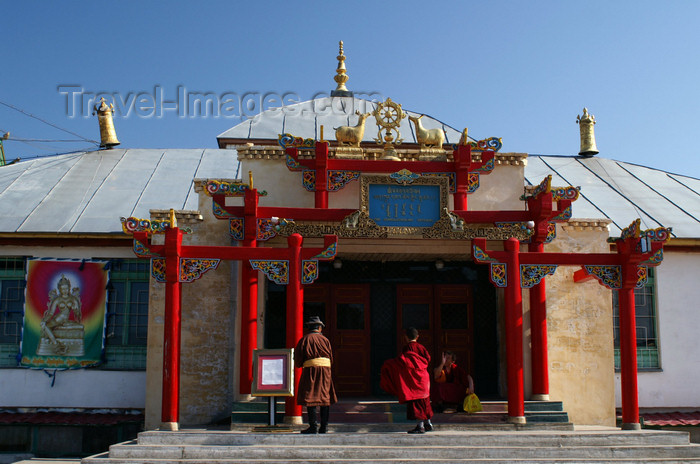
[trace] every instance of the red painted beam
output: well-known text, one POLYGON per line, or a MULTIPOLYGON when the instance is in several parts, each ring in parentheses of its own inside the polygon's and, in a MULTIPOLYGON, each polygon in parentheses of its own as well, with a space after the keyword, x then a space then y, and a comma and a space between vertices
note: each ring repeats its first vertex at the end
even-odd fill
MULTIPOLYGON (((326 166, 327 170, 340 170, 359 171, 365 173, 393 173, 405 168, 412 172, 417 173, 423 172, 427 173, 448 172, 455 172, 458 164, 453 161, 401 161, 379 160, 362 160, 346 159, 328 158, 326 166)), ((307 169, 316 170, 317 164, 315 159, 298 159, 297 148, 287 148, 286 153, 294 158, 297 163, 307 169)), ((484 151, 482 154, 482 162, 476 163, 470 163, 472 172, 481 167, 485 161, 489 160, 495 156, 494 151, 484 151)))
POLYGON ((577 283, 581 283, 589 281, 595 279, 594 276, 591 275, 583 268, 574 272, 573 277, 574 282, 577 283))
MULTIPOLYGON (((185 258, 217 259, 228 260, 249 260, 253 259, 262 260, 276 260, 289 259, 290 253, 288 248, 243 247, 223 246, 201 246, 191 245, 182 247, 181 256, 185 258)), ((310 259, 323 252, 326 248, 302 248, 301 255, 303 259, 310 259)), ((333 236, 337 242, 337 236, 333 236)))

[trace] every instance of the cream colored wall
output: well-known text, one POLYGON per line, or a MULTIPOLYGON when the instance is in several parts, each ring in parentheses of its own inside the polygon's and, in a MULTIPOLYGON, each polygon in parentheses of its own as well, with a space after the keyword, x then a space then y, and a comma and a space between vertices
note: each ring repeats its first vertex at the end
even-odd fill
POLYGON ((147 345, 145 423, 145 430, 156 429, 161 424, 161 413, 163 365, 164 306, 164 284, 157 282, 151 277, 149 289, 149 311, 147 345))
MULTIPOLYGON (((269 195, 260 197, 259 206, 304 207, 314 208, 314 193, 306 191, 303 187, 301 171, 293 172, 288 169, 283 159, 271 160, 254 159, 241 161, 241 177, 247 182, 248 172, 252 170, 254 181, 254 186, 259 192, 266 191, 269 195)), ((229 199, 241 203, 240 199, 229 199)))
POLYGON ((478 190, 472 194, 468 195, 468 209, 476 211, 493 210, 521 210, 525 209, 525 203, 519 199, 524 192, 524 164, 514 165, 503 164, 497 165, 491 173, 486 175, 480 175, 480 186, 478 190))
MULTIPOLYGON (((546 278, 550 399, 563 401, 564 410, 568 412, 570 421, 576 424, 615 426, 615 398, 612 317, 612 298, 611 291, 594 280, 582 283, 573 283, 573 273, 581 267, 560 265, 555 274, 546 278)), ((557 238, 550 244, 545 246, 545 252, 608 253, 607 241, 608 233, 605 229, 585 229, 559 224, 557 228, 557 238)))

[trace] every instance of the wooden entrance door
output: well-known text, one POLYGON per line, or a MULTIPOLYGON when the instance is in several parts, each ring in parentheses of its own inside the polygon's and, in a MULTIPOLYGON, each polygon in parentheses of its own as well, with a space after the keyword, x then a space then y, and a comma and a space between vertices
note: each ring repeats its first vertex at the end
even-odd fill
POLYGON ((370 394, 371 388, 369 377, 370 355, 370 317, 369 308, 370 297, 369 284, 315 284, 304 289, 304 320, 313 315, 319 315, 326 325, 324 332, 332 344, 334 357, 333 372, 335 387, 339 396, 366 396, 370 394))
POLYGON ((416 327, 420 334, 419 342, 430 351, 434 366, 444 350, 451 350, 457 355, 459 364, 470 373, 473 363, 473 318, 471 285, 397 285, 397 307, 398 329, 397 340, 399 351, 405 342, 403 337, 405 329, 411 326, 416 327))

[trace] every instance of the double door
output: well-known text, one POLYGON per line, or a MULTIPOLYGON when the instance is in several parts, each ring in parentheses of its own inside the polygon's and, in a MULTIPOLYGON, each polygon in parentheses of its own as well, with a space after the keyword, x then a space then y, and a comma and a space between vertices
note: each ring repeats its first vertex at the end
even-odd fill
POLYGON ((403 335, 406 327, 415 326, 420 332, 419 342, 429 350, 433 359, 432 367, 438 364, 443 350, 451 350, 457 355, 459 364, 470 372, 473 364, 473 317, 471 285, 446 285, 417 284, 389 285, 376 288, 371 299, 371 284, 313 284, 304 290, 304 320, 313 315, 319 316, 326 325, 323 332, 332 344, 334 356, 333 373, 336 390, 340 396, 349 397, 371 396, 372 384, 378 375, 378 368, 384 359, 380 359, 371 373, 372 348, 376 350, 375 357, 380 354, 380 345, 386 345, 384 340, 373 340, 373 337, 387 337, 372 330, 371 321, 391 319, 396 330, 396 354, 386 353, 386 359, 399 353, 404 343, 403 335), (371 302, 377 306, 370 310, 371 302), (395 305, 385 303, 395 301, 395 305))
POLYGON ((349 397, 370 395, 371 385, 369 380, 370 370, 370 299, 369 284, 315 284, 306 288, 304 292, 304 320, 313 315, 318 315, 326 325, 322 333, 331 341, 334 360, 332 367, 335 387, 339 395, 349 397))
POLYGON ((439 364, 442 352, 446 350, 453 351, 457 356, 457 363, 472 373, 473 361, 473 315, 471 285, 397 285, 397 346, 403 346, 405 329, 412 326, 418 329, 420 335, 418 341, 428 349, 433 360, 432 368, 439 364))

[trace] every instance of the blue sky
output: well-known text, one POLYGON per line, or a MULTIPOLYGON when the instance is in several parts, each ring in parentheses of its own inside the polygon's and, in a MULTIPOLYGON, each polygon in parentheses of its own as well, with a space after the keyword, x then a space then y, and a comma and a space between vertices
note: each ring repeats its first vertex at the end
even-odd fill
POLYGON ((211 93, 216 96, 247 95, 249 105, 261 95, 292 95, 303 101, 333 89, 338 40, 344 40, 350 90, 390 97, 409 110, 427 114, 459 129, 467 126, 473 138, 503 137, 503 150, 536 154, 576 154, 579 150, 577 118, 585 105, 597 119, 596 134, 599 156, 639 164, 700 178, 700 159, 696 142, 700 101, 700 1, 496 1, 473 2, 319 2, 141 1, 3 2, 2 41, 2 72, 0 76, 0 134, 10 130, 12 138, 5 142, 6 158, 31 157, 91 147, 91 143, 33 142, 26 139, 77 139, 74 135, 59 130, 7 106, 18 108, 86 139, 99 140, 96 118, 79 102, 103 91, 117 99, 124 110, 114 121, 123 148, 183 148, 216 147, 216 135, 241 122, 237 108, 217 117, 198 115, 181 116, 182 108, 136 111, 136 97, 174 101, 181 92, 211 93))

